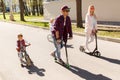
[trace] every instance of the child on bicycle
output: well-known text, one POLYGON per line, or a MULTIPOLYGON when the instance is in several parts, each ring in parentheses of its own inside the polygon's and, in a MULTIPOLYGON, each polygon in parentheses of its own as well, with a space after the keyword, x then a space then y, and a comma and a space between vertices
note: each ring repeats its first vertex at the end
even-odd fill
POLYGON ((22 68, 24 63, 25 65, 25 62, 23 60, 23 52, 26 51, 26 47, 32 45, 29 43, 25 43, 27 42, 23 39, 23 35, 21 34, 19 34, 18 37, 17 44, 17 48, 16 49, 18 52, 18 56, 20 59, 21 64, 22 68))

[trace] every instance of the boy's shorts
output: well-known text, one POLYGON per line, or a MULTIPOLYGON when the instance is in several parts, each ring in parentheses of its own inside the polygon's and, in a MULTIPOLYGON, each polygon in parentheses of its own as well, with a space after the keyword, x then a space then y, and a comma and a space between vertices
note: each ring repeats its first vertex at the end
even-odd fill
POLYGON ((18 55, 19 58, 22 59, 23 59, 23 53, 21 52, 19 52, 18 55))

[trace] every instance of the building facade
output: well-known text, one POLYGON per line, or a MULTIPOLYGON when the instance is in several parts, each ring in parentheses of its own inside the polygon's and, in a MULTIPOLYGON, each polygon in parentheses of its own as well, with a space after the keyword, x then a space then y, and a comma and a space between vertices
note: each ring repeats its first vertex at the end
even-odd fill
POLYGON ((9 10, 12 5, 12 10, 15 12, 19 12, 20 11, 19 6, 19 1, 17 0, 4 0, 5 6, 6 4, 6 9, 9 8, 9 10))
MULTIPOLYGON (((120 1, 118 0, 83 0, 82 3, 82 11, 83 21, 85 18, 85 16, 87 12, 88 6, 92 4, 95 6, 95 12, 99 21, 109 21, 120 22, 120 16, 119 18, 120 12, 120 4, 119 6, 120 1)), ((72 20, 76 20, 76 0, 59 0, 55 1, 48 1, 44 2, 44 18, 46 19, 50 19, 52 17, 54 18, 60 14, 60 10, 61 6, 66 5, 70 7, 71 8, 70 15, 72 20)))

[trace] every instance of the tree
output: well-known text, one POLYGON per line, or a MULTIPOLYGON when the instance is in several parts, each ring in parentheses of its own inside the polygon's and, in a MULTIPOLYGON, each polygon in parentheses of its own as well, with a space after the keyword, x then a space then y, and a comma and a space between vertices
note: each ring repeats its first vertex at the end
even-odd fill
POLYGON ((32 0, 32 15, 35 16, 35 0, 32 0))
POLYGON ((43 3, 42 5, 43 1, 44 0, 30 0, 29 3, 31 4, 29 4, 31 8, 32 14, 33 15, 35 16, 37 13, 37 16, 42 15, 43 15, 43 3))
POLYGON ((25 16, 28 16, 29 14, 28 5, 27 7, 27 2, 25 0, 24 5, 24 10, 25 16))
POLYGON ((19 0, 20 12, 20 19, 21 21, 25 21, 24 16, 24 4, 23 0, 19 0))
MULTIPOLYGON (((31 13, 32 9, 31 11, 32 4, 32 0, 26 0, 26 6, 28 13, 27 11, 28 16, 31 15, 32 11, 31 13)), ((25 9, 25 11, 26 11, 26 10, 25 9)))
POLYGON ((82 0, 76 0, 76 4, 77 16, 77 27, 83 28, 81 27, 83 27, 82 20, 82 0))
POLYGON ((38 4, 39 10, 40 15, 43 15, 43 0, 38 0, 38 4))
MULTIPOLYGON (((13 11, 13 5, 12 7, 13 3, 13 0, 10 0, 11 4, 10 2, 10 20, 12 21, 16 21, 14 20, 13 11)), ((15 3, 15 0, 14 1, 15 3)))
POLYGON ((6 19, 5 12, 6 12, 5 8, 5 4, 4 4, 3 0, 1 0, 1 4, 3 9, 2 8, 3 14, 3 18, 6 19))
POLYGON ((34 0, 35 2, 35 7, 37 15, 38 17, 39 15, 39 11, 38 4, 38 0, 34 0))

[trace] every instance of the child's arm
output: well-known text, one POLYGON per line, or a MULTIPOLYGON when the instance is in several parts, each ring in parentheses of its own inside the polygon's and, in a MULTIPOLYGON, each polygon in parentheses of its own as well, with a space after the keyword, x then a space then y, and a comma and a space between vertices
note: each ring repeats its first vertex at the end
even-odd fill
POLYGON ((17 40, 17 44, 16 47, 17 45, 16 49, 19 53, 20 49, 20 47, 18 42, 17 40))
POLYGON ((27 41, 25 41, 25 45, 26 47, 32 45, 27 41))
POLYGON ((85 27, 89 27, 90 25, 89 15, 87 14, 86 13, 85 22, 85 27))
POLYGON ((95 26, 94 26, 96 34, 98 32, 97 21, 96 19, 95 24, 95 26))

